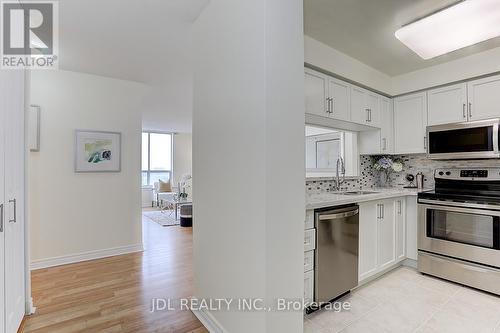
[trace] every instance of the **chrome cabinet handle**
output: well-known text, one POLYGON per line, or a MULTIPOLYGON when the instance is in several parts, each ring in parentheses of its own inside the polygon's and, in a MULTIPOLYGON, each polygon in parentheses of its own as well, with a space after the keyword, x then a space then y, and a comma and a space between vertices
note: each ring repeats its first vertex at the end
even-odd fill
POLYGON ((0 204, 0 232, 3 232, 4 226, 4 204, 0 204))
POLYGON ((463 118, 465 119, 467 118, 466 107, 466 103, 463 103, 463 118))
POLYGON ((398 204, 398 214, 401 215, 402 211, 402 203, 399 199, 398 204))
POLYGON ((424 149, 427 149, 427 138, 425 135, 424 140, 424 149))
POLYGON ((385 138, 382 139, 383 147, 382 149, 385 150, 387 149, 387 139, 385 138))
POLYGON ((385 209, 384 204, 381 204, 381 219, 383 219, 385 214, 385 209))
POLYGON ((472 118, 472 104, 473 103, 469 102, 469 118, 472 118))
POLYGON ((16 223, 17 221, 17 204, 16 199, 11 199, 13 200, 9 200, 9 203, 13 203, 14 215, 13 219, 9 219, 9 222, 12 223, 16 223))
POLYGON ((326 113, 328 113, 329 115, 330 111, 330 105, 329 101, 330 103, 330 98, 326 98, 326 113))
POLYGON ((334 112, 334 99, 332 98, 330 98, 331 105, 330 108, 330 113, 333 114, 334 112))

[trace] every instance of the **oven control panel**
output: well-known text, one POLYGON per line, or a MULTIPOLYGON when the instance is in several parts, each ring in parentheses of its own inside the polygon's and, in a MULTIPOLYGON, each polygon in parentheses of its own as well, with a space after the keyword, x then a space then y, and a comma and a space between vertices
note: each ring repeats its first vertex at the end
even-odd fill
POLYGON ((459 180, 465 180, 463 181, 472 180, 478 181, 495 180, 500 180, 500 168, 486 168, 484 169, 439 169, 435 170, 434 176, 438 179, 459 180))
POLYGON ((488 170, 461 170, 460 175, 461 178, 487 178, 488 176, 488 170))

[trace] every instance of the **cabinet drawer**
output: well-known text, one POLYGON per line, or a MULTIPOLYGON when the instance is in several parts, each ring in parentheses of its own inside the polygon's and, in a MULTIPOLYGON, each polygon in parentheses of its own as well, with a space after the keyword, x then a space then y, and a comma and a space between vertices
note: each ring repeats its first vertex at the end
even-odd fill
POLYGON ((306 210, 305 227, 304 229, 306 230, 314 228, 314 210, 306 210))
POLYGON ((304 253, 304 272, 307 272, 314 269, 314 251, 309 251, 304 253))
POLYGON ((305 231, 304 240, 304 250, 305 252, 314 250, 315 248, 316 243, 315 238, 315 229, 310 229, 305 231))
POLYGON ((311 303, 313 300, 314 280, 314 271, 309 271, 305 273, 304 274, 304 299, 305 303, 311 303))

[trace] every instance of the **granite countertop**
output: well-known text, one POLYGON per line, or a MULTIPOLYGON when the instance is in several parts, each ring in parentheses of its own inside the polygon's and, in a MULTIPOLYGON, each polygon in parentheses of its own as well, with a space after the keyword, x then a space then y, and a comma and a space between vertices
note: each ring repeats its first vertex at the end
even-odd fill
POLYGON ((316 194, 306 195, 306 210, 343 205, 377 200, 381 200, 395 197, 406 196, 416 196, 419 192, 428 191, 431 189, 421 189, 387 188, 374 188, 372 189, 365 189, 364 191, 376 192, 378 193, 359 195, 345 195, 333 192, 329 193, 316 194))

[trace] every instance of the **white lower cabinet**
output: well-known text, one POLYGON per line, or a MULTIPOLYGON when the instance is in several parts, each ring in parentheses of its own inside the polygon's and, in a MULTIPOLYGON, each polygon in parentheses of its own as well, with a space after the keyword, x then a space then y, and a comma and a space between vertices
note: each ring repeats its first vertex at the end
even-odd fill
POLYGON ((360 282, 378 273, 395 265, 405 258, 404 250, 405 238, 405 226, 406 220, 404 211, 405 203, 404 205, 405 198, 397 198, 368 202, 360 204, 359 229, 359 280, 360 282))
POLYGON ((418 221, 417 212, 417 196, 408 196, 406 199, 406 258, 414 260, 417 260, 418 255, 418 251, 417 238, 418 240, 417 231, 418 227, 417 225, 418 221))

